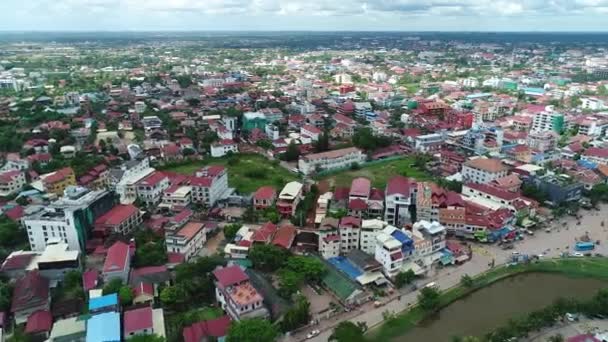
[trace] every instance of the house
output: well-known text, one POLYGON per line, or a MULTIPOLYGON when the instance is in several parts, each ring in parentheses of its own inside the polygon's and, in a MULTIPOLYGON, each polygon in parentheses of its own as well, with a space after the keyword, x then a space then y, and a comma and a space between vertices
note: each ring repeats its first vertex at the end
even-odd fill
POLYGON ((262 296, 251 283, 247 274, 242 270, 240 266, 235 265, 227 267, 218 268, 213 271, 216 288, 216 299, 232 319, 237 321, 246 318, 265 318, 269 317, 269 313, 263 304, 264 299, 262 296))
POLYGON ((223 139, 211 145, 211 157, 222 157, 230 153, 238 153, 238 144, 231 139, 223 139))
POLYGON ((228 174, 225 167, 218 165, 209 165, 196 172, 194 176, 190 178, 190 185, 193 189, 191 194, 193 202, 211 208, 220 200, 226 196, 228 192, 228 174))
POLYGON ((17 193, 26 185, 26 180, 25 173, 19 170, 12 170, 8 171, 0 172, 0 197, 6 197, 17 193))
POLYGON ((30 338, 34 339, 38 339, 45 340, 49 337, 53 324, 53 318, 49 310, 38 310, 29 316, 26 323, 25 332, 30 338))
POLYGON ((137 207, 131 204, 120 204, 115 206, 108 212, 98 218, 95 222, 95 226, 94 231, 100 233, 104 236, 108 236, 112 233, 127 235, 131 233, 142 224, 143 221, 141 212, 137 207))
POLYGON ((390 224, 399 227, 411 223, 410 207, 415 203, 415 196, 417 188, 415 180, 400 176, 395 176, 388 181, 385 191, 385 210, 384 219, 390 224))
POLYGON ((188 326, 183 329, 183 336, 184 342, 196 342, 207 341, 215 339, 219 342, 224 342, 230 326, 231 320, 229 316, 225 315, 215 319, 198 322, 188 326))
POLYGON ((445 227, 438 222, 431 222, 422 220, 417 222, 413 225, 413 229, 422 233, 426 240, 431 241, 431 252, 433 253, 445 248, 446 244, 446 231, 445 227))
POLYGON ((412 255, 414 248, 413 240, 404 232, 392 226, 387 226, 375 236, 376 242, 374 257, 383 267, 383 271, 386 276, 391 278, 401 271, 405 260, 412 255))
POLYGON ((164 173, 159 171, 155 171, 138 182, 137 183, 137 196, 145 205, 152 206, 159 204, 162 198, 163 193, 169 186, 169 180, 168 176, 164 173))
POLYGON ((278 228, 276 225, 271 222, 266 222, 258 229, 252 234, 251 240, 253 244, 259 243, 260 244, 270 244, 278 228))
POLYGON ((359 249, 363 252, 372 255, 374 254, 376 246, 376 235, 386 227, 388 223, 384 221, 376 219, 372 219, 368 220, 361 220, 360 237, 360 245, 359 249))
POLYGON ((587 150, 585 150, 581 156, 581 160, 583 160, 594 163, 600 165, 608 165, 608 148, 589 147, 587 150))
POLYGON ((123 315, 123 336, 124 340, 127 340, 134 336, 141 335, 156 335, 164 338, 165 336, 164 318, 162 309, 154 309, 150 306, 144 306, 146 307, 137 308, 125 311, 123 315))
POLYGON ((319 240, 319 250, 320 254, 324 259, 328 259, 339 256, 341 250, 340 245, 340 235, 336 233, 332 233, 324 236, 319 240))
POLYGON ((316 141, 319 140, 320 136, 323 132, 318 128, 314 126, 308 124, 303 126, 300 129, 300 133, 302 136, 309 137, 312 141, 316 141))
POLYGON ((351 147, 347 148, 313 154, 309 154, 301 157, 298 162, 298 168, 304 175, 308 175, 318 171, 324 171, 348 168, 355 164, 360 164, 365 162, 366 158, 365 154, 359 148, 351 147))
POLYGON ((26 273, 23 277, 16 280, 13 290, 11 306, 10 312, 12 313, 17 324, 21 324, 25 323, 30 315, 37 311, 49 311, 51 301, 49 287, 50 284, 48 279, 44 278, 37 270, 26 273))
POLYGON ((179 253, 183 255, 187 261, 192 258, 197 256, 201 251, 206 240, 206 231, 204 223, 200 222, 188 222, 187 224, 174 233, 170 232, 166 232, 165 242, 168 253, 169 252, 179 253))
POLYGON ((121 341, 122 334, 121 333, 121 325, 120 314, 114 310, 110 312, 106 312, 94 315, 89 318, 86 323, 86 342, 117 342, 121 341))
POLYGON ((483 184, 488 183, 496 179, 506 176, 508 171, 507 167, 503 165, 501 161, 497 159, 485 158, 476 158, 463 163, 462 176, 465 181, 483 184))
POLYGON ((56 171, 50 174, 43 176, 41 176, 44 190, 49 193, 52 193, 58 196, 62 195, 68 186, 75 186, 76 184, 75 174, 72 168, 68 167, 56 171))
POLYGON ((121 279, 123 283, 127 283, 130 269, 131 258, 129 245, 121 241, 116 241, 108 250, 102 272, 103 278, 106 283, 114 279, 121 279))
POLYGON ((573 202, 581 199, 584 189, 584 185, 572 179, 572 177, 568 175, 562 175, 546 174, 546 175, 531 177, 525 180, 524 183, 532 183, 543 191, 547 193, 550 202, 554 205, 559 205, 566 202, 573 202))
POLYGON ((51 342, 74 341, 85 341, 86 337, 86 321, 78 317, 72 317, 55 321, 52 327, 49 339, 51 342))
POLYGON ((279 228, 276 233, 275 233, 271 243, 276 246, 281 247, 288 250, 290 249, 295 239, 297 232, 296 228, 293 226, 288 224, 279 228))
POLYGON ((294 215, 297 207, 303 197, 303 184, 293 181, 286 184, 280 193, 278 197, 277 208, 281 216, 286 218, 290 217, 294 215))
POLYGON ((92 289, 94 289, 98 286, 99 282, 99 271, 95 269, 90 269, 84 272, 83 271, 82 278, 83 288, 85 292, 87 292, 92 289))
POLYGON ((154 298, 155 290, 153 284, 144 282, 140 282, 139 284, 133 287, 133 291, 134 295, 133 304, 150 303, 154 303, 154 298))
POLYGON ((269 186, 263 186, 256 191, 253 196, 253 205, 255 210, 263 210, 268 208, 273 205, 277 198, 277 192, 273 187, 269 186))

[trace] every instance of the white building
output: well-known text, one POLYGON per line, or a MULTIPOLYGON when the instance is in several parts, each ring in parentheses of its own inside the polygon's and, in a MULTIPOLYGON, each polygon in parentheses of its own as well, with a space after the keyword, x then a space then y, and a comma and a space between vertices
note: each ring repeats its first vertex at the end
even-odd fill
POLYGON ((375 219, 369 220, 363 220, 361 224, 360 235, 360 249, 364 252, 372 255, 375 253, 376 243, 376 236, 389 224, 386 222, 381 220, 375 219))
POLYGON ((340 252, 340 235, 333 233, 332 234, 328 234, 320 238, 319 245, 319 250, 321 255, 324 259, 328 259, 334 257, 339 256, 340 252))
POLYGON ((212 208, 218 201, 224 198, 229 194, 228 181, 228 175, 227 170, 222 166, 212 165, 203 168, 195 173, 195 176, 191 178, 190 186, 192 187, 192 202, 204 205, 208 208, 212 208))
POLYGON ((360 164, 366 161, 366 156, 360 149, 353 147, 308 155, 300 157, 298 164, 299 169, 304 175, 308 175, 320 169, 324 171, 347 168, 351 167, 355 163, 360 164))
POLYGON ((312 141, 317 141, 322 133, 322 131, 318 128, 314 126, 310 125, 305 125, 301 127, 300 131, 300 135, 309 137, 312 141))
POLYGON ((119 167, 111 169, 109 179, 110 189, 115 191, 118 196, 119 196, 121 204, 132 204, 137 198, 137 183, 144 178, 156 171, 150 167, 148 158, 144 158, 142 159, 138 159, 130 160, 124 163, 119 167))
POLYGON ((468 77, 470 78, 465 78, 460 80, 460 84, 464 87, 473 88, 475 88, 479 86, 479 82, 476 78, 468 77))
POLYGON ((342 73, 340 74, 334 75, 334 81, 339 84, 352 84, 352 76, 348 74, 342 73))
POLYGON ((439 251, 445 248, 446 244, 446 231, 445 227, 438 222, 418 221, 413 226, 413 230, 416 230, 422 233, 426 240, 431 241, 431 252, 434 253, 439 251))
POLYGON ((533 117, 532 130, 535 131, 555 131, 557 132, 563 130, 564 120, 564 115, 553 111, 544 111, 539 113, 538 113, 533 117))
POLYGON ((145 112, 146 108, 146 104, 142 101, 136 101, 134 105, 135 112, 139 114, 143 114, 145 112))
POLYGON ((106 191, 90 191, 84 188, 68 187, 62 198, 45 207, 37 207, 29 208, 23 220, 28 235, 31 251, 43 251, 46 247, 48 241, 68 243, 69 250, 84 251, 88 232, 97 218, 111 209, 113 205, 113 195, 106 191))
POLYGON ((153 173, 141 180, 137 184, 137 197, 144 203, 149 206, 154 206, 160 203, 164 192, 169 186, 169 179, 165 173, 158 171, 154 171, 153 173))
POLYGON ((230 152, 234 153, 238 153, 238 146, 236 142, 230 139, 223 139, 211 145, 211 156, 217 158, 225 156, 230 152))
POLYGON ((180 254, 184 255, 186 261, 187 261, 194 257, 198 256, 206 241, 206 229, 203 223, 199 222, 189 222, 177 231, 173 233, 167 233, 165 240, 166 247, 168 252, 180 253, 180 254))
POLYGON ((242 319, 253 318, 265 318, 269 316, 269 311, 265 308, 263 303, 264 299, 262 296, 251 283, 247 274, 237 265, 234 265, 226 267, 214 269, 216 299, 220 305, 228 314, 233 320, 238 321, 242 319))
POLYGON ((343 217, 340 221, 339 225, 340 243, 340 250, 341 254, 346 254, 354 249, 359 249, 360 236, 361 228, 361 219, 354 217, 343 217))
POLYGON ((372 112, 373 110, 371 103, 367 102, 356 102, 354 103, 355 109, 355 115, 359 117, 364 117, 368 113, 372 112))
POLYGON ((414 146, 416 151, 423 152, 427 152, 435 150, 443 144, 447 138, 445 134, 441 133, 433 133, 431 134, 422 135, 415 137, 414 142, 414 146))
POLYGON ((415 201, 416 189, 417 189, 415 181, 406 177, 400 176, 392 177, 387 184, 385 192, 385 214, 384 219, 390 224, 400 227, 411 222, 410 207, 415 201))
POLYGON ((508 171, 507 167, 504 166, 500 160, 496 159, 479 157, 468 161, 464 163, 461 171, 463 180, 480 184, 485 184, 502 177, 506 176, 508 171))
POLYGON ((390 233, 397 228, 389 226, 377 234, 376 239, 376 244, 374 256, 377 261, 382 264, 385 275, 390 278, 394 276, 401 271, 405 257, 402 251, 402 243, 390 234, 390 233))
POLYGON ((375 82, 379 83, 386 82, 388 78, 387 74, 384 72, 380 71, 378 72, 374 72, 372 75, 372 80, 375 82))
POLYGON ((581 108, 583 109, 595 111, 603 110, 607 108, 608 108, 608 107, 603 99, 600 99, 592 97, 584 97, 580 99, 581 101, 581 108))
POLYGON ((187 186, 175 185, 170 187, 164 192, 162 202, 160 206, 168 208, 184 208, 190 205, 192 198, 192 186, 187 186))
POLYGON ((11 171, 0 172, 0 197, 6 197, 18 193, 26 184, 26 180, 25 173, 21 171, 17 170, 11 170, 11 171))

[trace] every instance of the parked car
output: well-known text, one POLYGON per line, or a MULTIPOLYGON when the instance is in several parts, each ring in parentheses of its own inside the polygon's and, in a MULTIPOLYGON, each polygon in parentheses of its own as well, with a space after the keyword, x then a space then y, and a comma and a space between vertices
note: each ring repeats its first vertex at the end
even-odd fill
POLYGON ((575 252, 571 254, 571 256, 576 257, 584 257, 584 254, 579 252, 575 252))
POLYGON ((307 339, 311 339, 319 335, 320 333, 320 331, 318 330, 313 330, 307 334, 307 339))
POLYGON ((566 314, 566 319, 571 322, 578 321, 578 316, 577 314, 567 313, 566 314))

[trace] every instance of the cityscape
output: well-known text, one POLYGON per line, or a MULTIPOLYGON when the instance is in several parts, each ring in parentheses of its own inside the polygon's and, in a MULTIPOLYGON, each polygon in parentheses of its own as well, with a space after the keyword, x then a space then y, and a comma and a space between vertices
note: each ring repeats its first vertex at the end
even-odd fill
MULTIPOLYGON (((276 29, 205 31, 186 20, 172 30, 122 29, 57 25, 57 31, 16 26, 0 32, 0 342, 162 342, 273 342, 329 341, 344 342, 395 341, 472 342, 543 341, 593 342, 608 341, 608 161, 608 34, 599 32, 525 32, 491 32, 459 30, 457 26, 431 32, 424 26, 398 30, 302 30, 278 20, 276 29)), ((344 11, 351 0, 339 5, 298 7, 298 11, 344 11)), ((206 6, 229 10, 241 2, 211 1, 206 6)), ((599 2, 579 2, 581 12, 601 8, 599 2)), ((388 14, 399 11, 370 6, 368 10, 388 14)), ((497 22, 528 20, 515 17, 497 17, 497 22)), ((253 22, 263 19, 257 9, 252 12, 253 22)), ((13 2, 2 5, 20 15, 13 2)), ((88 4, 104 8, 111 1, 88 4)))

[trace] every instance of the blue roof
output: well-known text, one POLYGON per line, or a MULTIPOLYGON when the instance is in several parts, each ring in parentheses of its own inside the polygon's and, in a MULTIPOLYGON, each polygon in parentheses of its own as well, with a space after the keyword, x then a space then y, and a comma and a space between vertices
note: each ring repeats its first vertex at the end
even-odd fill
POLYGON ((488 97, 494 95, 491 93, 473 93, 475 94, 470 94, 465 97, 468 99, 472 99, 484 97, 488 97))
POLYGON ((359 268, 352 263, 345 257, 341 256, 333 257, 328 259, 329 264, 330 263, 339 270, 346 274, 350 278, 353 280, 362 275, 363 273, 359 268))
POLYGON ((93 298, 89 300, 89 304, 88 306, 89 310, 97 310, 106 307, 118 305, 118 296, 116 293, 112 294, 111 294, 99 297, 93 298))
POLYGON ((394 230, 391 234, 392 237, 396 239, 404 245, 409 245, 413 243, 412 239, 403 232, 399 230, 394 230))
POLYGON ((86 342, 117 342, 121 341, 121 334, 120 315, 116 312, 108 312, 92 316, 87 322, 86 342))

